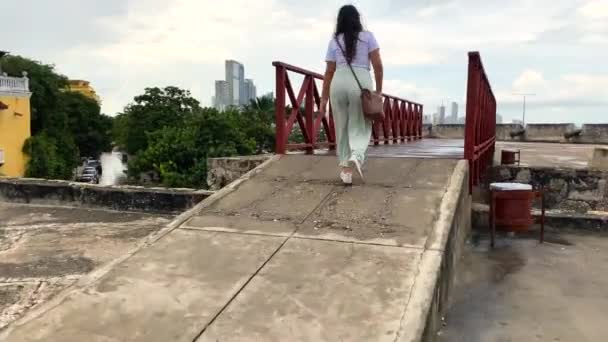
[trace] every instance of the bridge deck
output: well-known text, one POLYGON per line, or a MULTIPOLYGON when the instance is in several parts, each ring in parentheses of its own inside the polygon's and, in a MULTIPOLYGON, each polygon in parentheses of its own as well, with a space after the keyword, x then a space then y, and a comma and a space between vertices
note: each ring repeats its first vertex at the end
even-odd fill
POLYGON ((422 334, 436 300, 444 293, 439 284, 444 268, 450 270, 468 223, 468 201, 466 162, 446 159, 369 158, 365 183, 357 182, 353 187, 343 187, 336 179, 336 158, 324 156, 287 156, 273 159, 238 182, 217 193, 164 229, 145 246, 105 273, 98 273, 11 326, 0 337, 2 341, 163 341, 389 341, 406 340, 422 334))
POLYGON ((369 155, 378 157, 413 158, 431 158, 454 159, 464 159, 464 140, 460 139, 423 139, 405 144, 383 145, 374 146, 369 149, 369 155))

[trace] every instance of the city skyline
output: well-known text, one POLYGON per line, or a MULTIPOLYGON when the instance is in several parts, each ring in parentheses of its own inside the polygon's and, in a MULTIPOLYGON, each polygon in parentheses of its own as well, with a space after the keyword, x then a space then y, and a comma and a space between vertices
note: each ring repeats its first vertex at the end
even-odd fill
POLYGON ((221 111, 222 111, 231 106, 243 106, 249 104, 251 100, 255 99, 257 95, 257 91, 253 79, 249 78, 245 78, 245 65, 235 60, 225 60, 225 80, 215 80, 215 94, 212 98, 212 103, 213 107, 221 111))
MULTIPOLYGON (((219 3, 208 0, 189 0, 159 3, 152 0, 111 0, 78 6, 67 0, 58 0, 53 2, 1 2, 0 13, 28 13, 30 24, 24 28, 18 15, 1 15, 6 27, 19 27, 3 37, 3 49, 57 66, 59 71, 72 77, 91 81, 103 100, 103 111, 111 115, 118 113, 147 87, 174 85, 188 90, 205 105, 210 105, 215 89, 213 81, 224 78, 223 60, 234 57, 245 64, 260 93, 274 90, 274 72, 271 61, 279 60, 322 73, 324 66, 324 54, 335 24, 335 17, 341 2, 322 2, 317 0, 304 4, 289 0, 281 1, 263 0, 253 3, 242 0, 229 0, 219 3), (256 25, 250 25, 250 18, 269 18, 256 25)), ((498 100, 498 109, 506 121, 521 117, 522 98, 512 93, 532 92, 538 95, 528 101, 526 122, 603 122, 608 101, 608 67, 602 61, 608 59, 608 5, 605 0, 514 0, 507 3, 490 0, 476 7, 471 0, 459 2, 449 0, 397 2, 386 0, 360 0, 355 3, 362 12, 366 26, 377 36, 385 65, 385 92, 425 104, 425 113, 430 114, 448 97, 465 104, 467 51, 479 50, 498 100), (408 39, 396 39, 395 32, 399 32, 408 39), (518 25, 512 26, 514 16, 521 19, 518 25)))

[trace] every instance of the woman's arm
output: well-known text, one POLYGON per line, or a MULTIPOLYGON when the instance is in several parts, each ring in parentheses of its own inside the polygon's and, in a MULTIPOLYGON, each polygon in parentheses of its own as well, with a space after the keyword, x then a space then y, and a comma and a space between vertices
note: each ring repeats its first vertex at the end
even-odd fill
POLYGON ((375 49, 374 51, 370 52, 370 60, 372 64, 374 72, 375 77, 376 91, 378 93, 382 93, 383 81, 383 66, 379 49, 375 49))
POLYGON ((324 78, 320 109, 320 111, 323 115, 326 112, 329 99, 330 88, 336 68, 336 62, 327 61, 327 64, 325 73, 324 78))

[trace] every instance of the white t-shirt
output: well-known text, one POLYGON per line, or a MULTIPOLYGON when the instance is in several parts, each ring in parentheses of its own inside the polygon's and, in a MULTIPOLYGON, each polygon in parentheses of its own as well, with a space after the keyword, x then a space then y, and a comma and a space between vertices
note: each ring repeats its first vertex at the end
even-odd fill
MULTIPOLYGON (((373 33, 366 31, 361 31, 359 35, 356 49, 356 53, 351 63, 352 67, 358 67, 370 69, 370 65, 369 54, 375 50, 379 49, 379 45, 373 33)), ((347 65, 346 59, 340 48, 337 44, 336 39, 332 38, 329 43, 329 44, 326 56, 326 61, 331 62, 335 62, 339 65, 347 65)), ((339 34, 338 40, 343 49, 346 50, 343 34, 339 34)))

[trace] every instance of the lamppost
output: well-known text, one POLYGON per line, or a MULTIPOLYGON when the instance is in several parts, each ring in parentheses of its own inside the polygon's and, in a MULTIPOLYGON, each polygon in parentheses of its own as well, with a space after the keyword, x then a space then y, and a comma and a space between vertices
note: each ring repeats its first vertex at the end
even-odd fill
POLYGON ((534 96, 537 94, 531 93, 513 93, 513 95, 516 95, 523 96, 523 111, 522 122, 522 126, 526 127, 525 126, 525 122, 526 108, 526 97, 529 96, 534 96))

